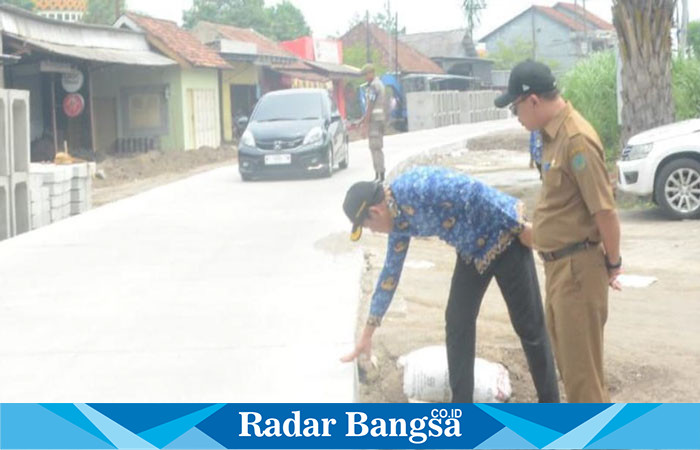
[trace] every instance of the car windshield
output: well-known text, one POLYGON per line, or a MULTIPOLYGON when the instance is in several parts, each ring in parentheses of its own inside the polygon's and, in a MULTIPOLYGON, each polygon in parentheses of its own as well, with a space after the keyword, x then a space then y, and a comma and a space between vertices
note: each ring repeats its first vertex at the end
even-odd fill
POLYGON ((274 95, 263 97, 255 111, 252 120, 262 122, 294 120, 315 120, 321 118, 322 114, 322 104, 320 95, 312 93, 294 93, 296 94, 274 95))

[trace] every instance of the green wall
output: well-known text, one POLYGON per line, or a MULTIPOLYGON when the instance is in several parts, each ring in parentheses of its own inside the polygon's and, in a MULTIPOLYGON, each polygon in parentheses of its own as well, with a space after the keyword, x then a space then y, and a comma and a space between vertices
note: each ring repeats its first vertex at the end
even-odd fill
MULTIPOLYGON (((167 104, 169 129, 169 133, 161 137, 161 145, 164 150, 184 149, 184 132, 182 128, 183 100, 181 94, 181 81, 180 68, 175 66, 159 68, 114 65, 92 72, 93 88, 93 94, 95 98, 116 98, 118 133, 119 137, 125 137, 122 115, 122 88, 134 88, 158 85, 169 85, 170 97, 167 104)), ((95 117, 96 126, 100 126, 101 117, 95 117)))
POLYGON ((192 117, 194 113, 189 97, 189 90, 200 89, 214 90, 216 95, 215 105, 214 105, 216 116, 216 125, 218 141, 220 143, 221 137, 220 102, 219 77, 217 69, 208 69, 199 68, 195 69, 183 69, 181 72, 181 96, 184 112, 181 116, 184 133, 184 145, 182 148, 190 150, 194 147, 194 134, 192 117))

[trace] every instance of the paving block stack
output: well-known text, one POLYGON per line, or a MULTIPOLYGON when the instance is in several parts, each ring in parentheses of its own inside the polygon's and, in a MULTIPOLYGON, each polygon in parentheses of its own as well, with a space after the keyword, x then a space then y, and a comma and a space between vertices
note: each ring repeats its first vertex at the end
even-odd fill
POLYGON ((31 164, 32 184, 32 228, 35 229, 85 212, 91 208, 91 181, 95 168, 95 163, 79 163, 67 165, 45 164, 31 164))
POLYGON ((50 213, 50 192, 49 187, 43 185, 43 174, 35 172, 35 164, 32 164, 30 175, 30 192, 31 214, 31 226, 32 230, 51 224, 50 213))
POLYGON ((70 196, 70 215, 76 215, 81 214, 89 210, 92 206, 91 201, 92 177, 96 170, 95 163, 86 163, 84 164, 76 164, 72 166, 73 172, 72 172, 70 196))

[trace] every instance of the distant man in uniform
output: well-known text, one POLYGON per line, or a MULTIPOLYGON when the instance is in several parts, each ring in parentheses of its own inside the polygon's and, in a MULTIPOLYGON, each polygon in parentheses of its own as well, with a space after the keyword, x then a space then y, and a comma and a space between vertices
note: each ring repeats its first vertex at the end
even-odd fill
POLYGON ((603 367, 603 340, 608 311, 608 288, 620 289, 617 278, 621 271, 620 240, 620 225, 605 162, 603 147, 595 129, 559 94, 554 76, 546 65, 529 60, 517 64, 511 73, 507 92, 495 100, 496 107, 508 106, 527 130, 541 130, 543 142, 542 165, 543 186, 534 216, 533 231, 534 248, 538 250, 545 263, 546 287, 546 318, 568 402, 609 402, 603 367))
POLYGON ((386 189, 380 182, 358 182, 349 189, 342 208, 353 225, 351 239, 359 240, 363 227, 389 235, 386 259, 371 302, 369 318, 353 352, 343 358, 346 363, 371 352, 372 336, 389 306, 397 288, 411 239, 416 236, 437 236, 455 248, 457 255, 445 316, 447 354, 449 377, 454 402, 472 402, 474 387, 474 365, 477 318, 483 297, 491 280, 495 278, 506 302, 513 327, 520 339, 540 402, 560 402, 554 361, 547 332, 533 255, 530 248, 531 226, 523 220, 523 203, 464 174, 438 167, 418 167, 402 173, 386 189))
POLYGON ((365 134, 368 128, 369 145, 372 156, 376 180, 383 182, 385 177, 385 163, 383 151, 383 139, 385 128, 385 114, 384 110, 385 96, 385 87, 375 73, 375 67, 371 64, 367 64, 360 70, 367 82, 367 86, 365 90, 365 101, 366 109, 363 117, 360 122, 365 134))

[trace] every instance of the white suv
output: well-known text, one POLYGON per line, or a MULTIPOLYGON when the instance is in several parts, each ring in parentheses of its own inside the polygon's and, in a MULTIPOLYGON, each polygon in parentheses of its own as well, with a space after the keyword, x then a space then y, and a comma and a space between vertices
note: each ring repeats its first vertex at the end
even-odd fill
POLYGON ((679 219, 690 219, 700 217, 700 119, 693 119, 648 130, 629 139, 627 146, 623 150, 619 164, 618 186, 621 191, 641 197, 650 198, 673 217, 679 219))

